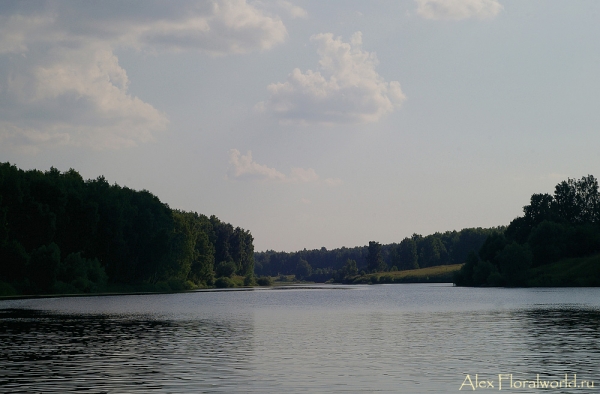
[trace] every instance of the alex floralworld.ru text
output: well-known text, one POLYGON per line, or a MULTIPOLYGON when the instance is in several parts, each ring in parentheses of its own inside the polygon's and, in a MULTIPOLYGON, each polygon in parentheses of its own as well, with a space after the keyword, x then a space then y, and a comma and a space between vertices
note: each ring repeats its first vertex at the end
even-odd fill
POLYGON ((538 373, 535 379, 530 380, 514 377, 513 374, 498 374, 496 379, 481 378, 478 374, 472 375, 467 374, 464 380, 460 386, 459 390, 504 390, 529 388, 532 389, 558 388, 594 388, 594 382, 589 380, 577 380, 577 373, 572 376, 571 380, 566 373, 564 379, 542 379, 538 373))

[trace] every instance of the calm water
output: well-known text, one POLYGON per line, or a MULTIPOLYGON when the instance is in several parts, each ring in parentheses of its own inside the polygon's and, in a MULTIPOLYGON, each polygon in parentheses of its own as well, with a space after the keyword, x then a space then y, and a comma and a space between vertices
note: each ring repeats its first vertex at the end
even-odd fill
POLYGON ((479 391, 498 391, 502 373, 502 391, 517 393, 546 392, 575 393, 600 391, 600 289, 470 289, 441 285, 394 285, 213 292, 160 295, 65 298, 0 301, 0 392, 169 393, 280 393, 328 392, 441 393, 472 390, 477 375, 479 391), (547 389, 527 387, 538 375, 549 384, 556 384, 567 375, 567 382, 578 387, 547 389))

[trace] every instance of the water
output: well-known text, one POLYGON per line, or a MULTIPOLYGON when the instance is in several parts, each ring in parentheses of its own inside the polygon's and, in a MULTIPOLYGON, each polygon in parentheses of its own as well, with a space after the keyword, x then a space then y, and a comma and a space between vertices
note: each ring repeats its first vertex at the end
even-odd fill
POLYGON ((476 373, 480 385, 492 384, 486 391, 499 390, 499 374, 503 374, 502 390, 516 393, 547 392, 568 393, 598 391, 600 386, 600 289, 475 289, 426 284, 367 286, 316 286, 312 288, 244 291, 202 292, 164 295, 56 298, 0 301, 0 392, 53 393, 81 392, 86 393, 307 393, 346 393, 369 392, 396 393, 442 393, 472 390, 476 373), (539 374, 542 380, 558 385, 560 378, 584 387, 547 389, 527 387, 539 374), (587 388, 583 380, 592 381, 596 386, 587 388), (513 387, 508 386, 510 373, 513 378, 513 387))

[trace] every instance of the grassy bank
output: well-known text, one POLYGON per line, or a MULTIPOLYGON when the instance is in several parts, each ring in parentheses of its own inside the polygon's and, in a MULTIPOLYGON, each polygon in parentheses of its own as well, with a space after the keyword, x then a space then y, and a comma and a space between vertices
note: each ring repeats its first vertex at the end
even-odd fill
POLYGON ((530 270, 528 285, 534 287, 567 287, 572 286, 576 287, 587 286, 600 286, 600 255, 596 255, 588 257, 564 259, 554 263, 544 266, 535 268, 530 270))
POLYGON ((453 265, 445 265, 418 269, 410 270, 387 272, 360 275, 350 279, 344 283, 361 284, 397 283, 453 283, 453 274, 461 268, 462 264, 455 264, 453 265))
POLYGON ((7 299, 55 297, 87 296, 102 295, 165 294, 194 291, 205 289, 236 288, 246 288, 262 286, 271 286, 273 283, 272 279, 267 277, 254 278, 251 280, 243 276, 234 276, 230 277, 216 278, 214 286, 206 287, 200 287, 195 285, 191 282, 171 281, 152 284, 148 283, 132 284, 107 284, 93 291, 83 293, 72 291, 57 291, 41 294, 21 294, 9 284, 0 281, 0 300, 7 299))

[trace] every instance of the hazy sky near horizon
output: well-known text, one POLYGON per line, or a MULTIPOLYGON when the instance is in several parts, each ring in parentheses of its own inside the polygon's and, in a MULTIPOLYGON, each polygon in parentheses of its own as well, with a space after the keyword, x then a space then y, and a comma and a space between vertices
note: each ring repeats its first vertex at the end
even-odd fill
POLYGON ((0 159, 24 169, 75 168, 86 180, 104 175, 110 183, 150 191, 171 207, 210 215, 252 231, 256 251, 366 245, 371 239, 384 243, 398 242, 414 233, 427 234, 465 228, 505 225, 519 215, 533 193, 551 192, 560 180, 600 174, 600 110, 600 2, 539 0, 276 1, 215 0, 211 1, 1 2, 0 7, 0 159))

